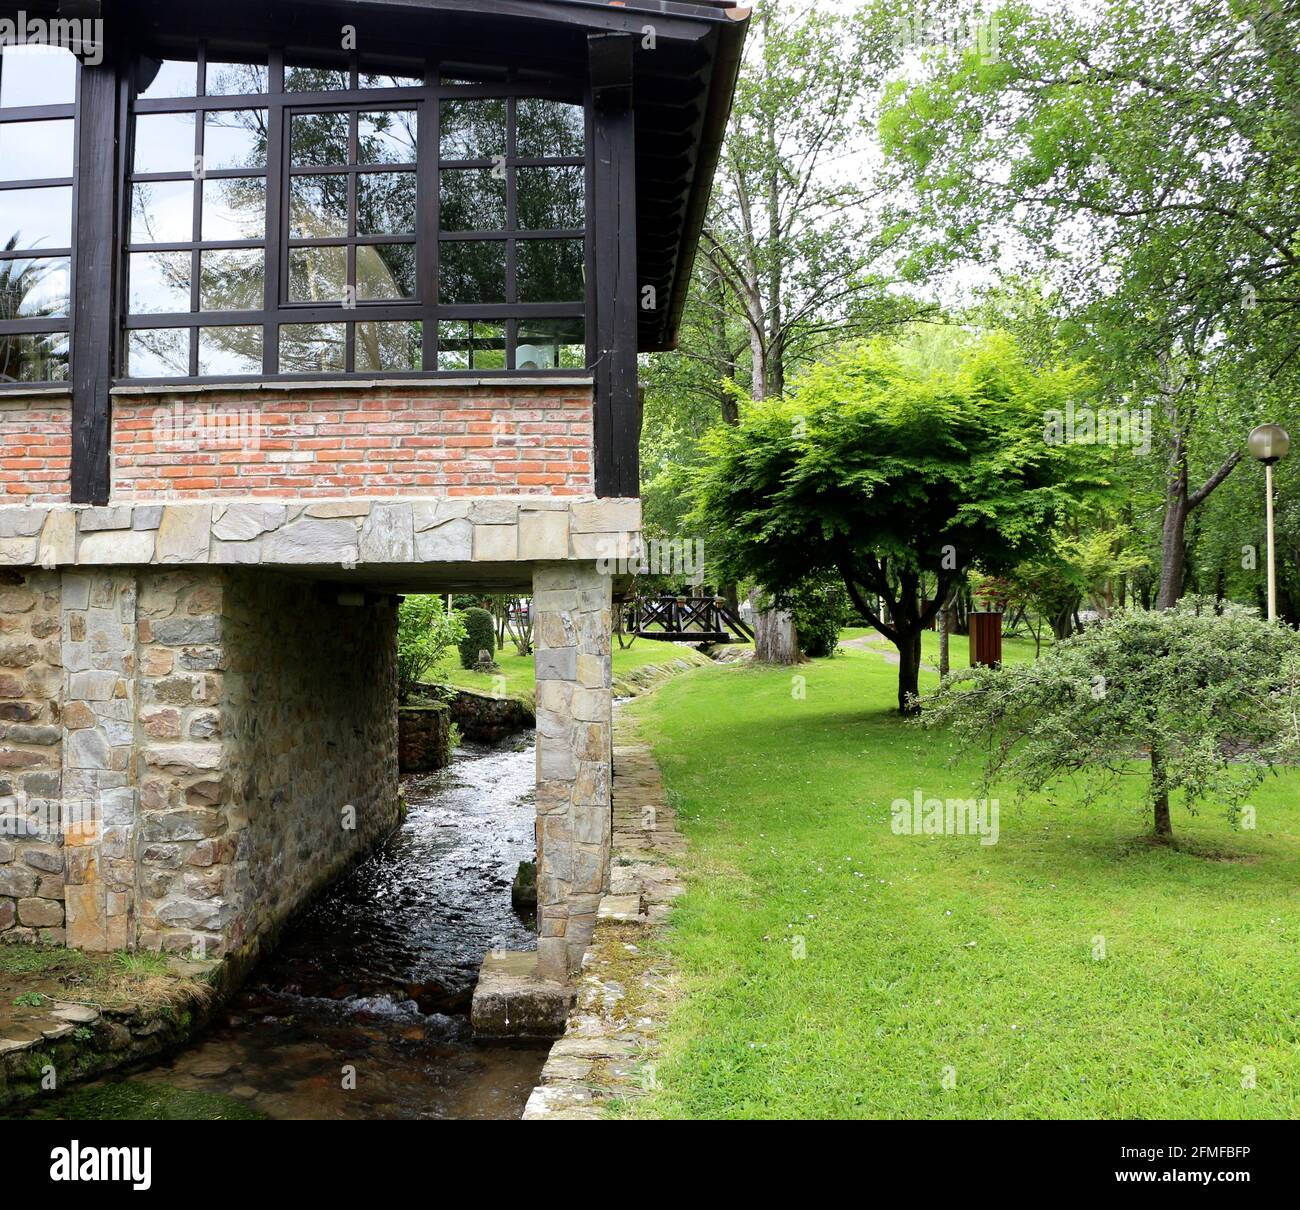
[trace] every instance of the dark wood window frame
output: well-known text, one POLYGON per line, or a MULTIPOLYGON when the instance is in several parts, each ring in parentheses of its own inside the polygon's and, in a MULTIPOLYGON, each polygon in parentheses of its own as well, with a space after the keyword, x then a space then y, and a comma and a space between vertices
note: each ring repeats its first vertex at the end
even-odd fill
MULTIPOLYGON (((382 72, 385 67, 351 54, 348 60, 350 88, 317 92, 285 91, 286 50, 269 50, 269 93, 206 96, 206 44, 197 47, 196 77, 199 97, 141 98, 124 107, 119 136, 126 151, 120 187, 123 200, 119 246, 123 260, 119 306, 122 359, 130 331, 244 326, 262 328, 262 372, 244 375, 199 375, 197 336, 191 338, 189 375, 160 378, 128 378, 119 359, 117 383, 134 387, 275 381, 438 378, 453 376, 551 378, 589 372, 570 368, 516 370, 514 365, 520 320, 582 320, 588 368, 597 362, 593 214, 593 116, 587 87, 554 85, 503 72, 502 79, 473 84, 443 84, 438 60, 424 62, 422 87, 360 87, 360 75, 382 72), (134 245, 128 245, 134 115, 195 112, 196 156, 200 153, 206 112, 250 110, 268 111, 267 168, 213 171, 213 178, 266 177, 267 207, 265 291, 261 310, 130 314, 127 308, 126 259, 134 245), (417 297, 411 300, 310 303, 290 302, 287 291, 290 246, 303 242, 289 240, 288 180, 314 170, 290 165, 289 124, 294 114, 412 109, 418 113, 417 201, 417 297), (507 107, 507 224, 501 232, 440 232, 440 170, 494 167, 498 160, 442 160, 441 155, 441 102, 451 99, 505 100, 507 107), (349 367, 352 363, 356 323, 396 321, 422 323, 424 369, 281 374, 279 366, 279 328, 283 325, 347 324, 349 367), (504 240, 507 250, 506 303, 442 304, 437 295, 442 242, 504 240), (585 298, 567 303, 518 303, 516 249, 521 240, 582 239, 585 298), (585 168, 584 226, 580 229, 520 229, 517 224, 517 170, 545 166, 585 168), (533 98, 582 105, 585 149, 584 156, 515 157, 517 102, 533 98), (505 325, 507 360, 505 369, 437 369, 439 324, 454 321, 475 321, 505 325)), ((263 247, 261 241, 190 241, 174 250, 192 252, 191 306, 197 307, 199 250, 263 247)), ((194 179, 192 174, 146 174, 145 181, 194 179)), ((411 241, 379 237, 340 241, 345 244, 411 241)), ((408 75, 411 68, 394 62, 385 66, 408 75)), ((218 62, 233 61, 227 53, 218 53, 218 62)), ((196 189, 196 216, 202 190, 196 189)))

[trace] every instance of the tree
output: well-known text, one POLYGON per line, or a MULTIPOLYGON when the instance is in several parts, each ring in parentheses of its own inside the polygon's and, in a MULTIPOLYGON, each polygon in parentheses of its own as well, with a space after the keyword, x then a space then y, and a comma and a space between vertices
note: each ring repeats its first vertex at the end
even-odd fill
POLYGON ((704 440, 705 461, 692 479, 696 513, 732 574, 752 576, 778 593, 791 590, 809 575, 838 573, 858 612, 899 649, 899 710, 914 711, 921 659, 921 635, 952 588, 973 567, 995 574, 1044 551, 1056 523, 1106 480, 1092 472, 1087 449, 1045 441, 1043 414, 1090 387, 1079 366, 1031 371, 1011 340, 994 334, 969 352, 957 373, 919 373, 906 367, 896 350, 879 340, 848 349, 806 373, 786 400, 748 403, 737 426, 717 425, 704 440))
POLYGON ((1300 182, 1293 166, 1300 116, 1295 100, 1300 58, 1300 10, 1267 0, 1192 0, 1153 6, 1142 0, 1106 0, 1095 6, 1008 4, 997 10, 997 54, 971 48, 928 58, 919 79, 894 84, 880 126, 900 197, 896 220, 908 231, 909 271, 920 277, 974 260, 996 264, 1012 244, 1052 273, 1064 308, 1084 326, 1100 373, 1119 392, 1133 392, 1156 411, 1166 451, 1159 606, 1168 608, 1184 589, 1186 533, 1190 517, 1239 465, 1243 434, 1250 427, 1254 394, 1239 388, 1244 380, 1293 375, 1300 348, 1294 322, 1300 298, 1300 182))
POLYGON ((425 672, 439 663, 447 651, 464 637, 464 626, 459 614, 445 611, 442 599, 437 596, 420 595, 404 598, 399 610, 397 664, 399 701, 404 704, 409 702, 425 672))
POLYGON ((1005 772, 1034 791, 1083 773, 1080 786, 1085 806, 1105 796, 1121 778, 1143 778, 1157 841, 1172 842, 1171 799, 1180 792, 1189 810, 1207 798, 1232 808, 1243 802, 1273 766, 1300 753, 1300 639, 1287 628, 1262 621, 1254 611, 1190 597, 1168 611, 1125 611, 1054 647, 1036 663, 975 670, 955 677, 925 702, 923 720, 926 726, 950 728, 964 746, 986 751, 985 781, 1005 772))

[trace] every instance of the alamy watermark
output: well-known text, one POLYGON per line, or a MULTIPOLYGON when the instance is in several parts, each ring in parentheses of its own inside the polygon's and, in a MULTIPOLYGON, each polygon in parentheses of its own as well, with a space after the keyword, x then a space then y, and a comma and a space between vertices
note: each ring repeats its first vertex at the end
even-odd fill
POLYGON ((1121 407, 1095 409, 1087 406, 1077 406, 1072 400, 1064 410, 1051 408, 1044 415, 1044 440, 1049 445, 1102 445, 1129 447, 1137 457, 1150 454, 1152 442, 1152 416, 1150 407, 1139 408, 1121 407))
POLYGON ((32 17, 25 11, 21 10, 12 17, 0 18, 0 48, 13 46, 45 47, 70 51, 90 66, 97 66, 104 61, 104 23, 102 18, 52 18, 32 17))
POLYGON ((916 789, 912 799, 895 799, 891 807, 892 817, 891 829, 895 835, 911 836, 934 835, 957 836, 978 836, 981 846, 990 847, 997 844, 1000 836, 1000 805, 997 799, 926 798, 922 790, 916 789))
POLYGON ((984 63, 998 62, 1001 57, 1001 28, 999 15, 975 10, 958 13, 941 13, 916 5, 903 8, 896 19, 895 25, 899 47, 906 52, 942 51, 959 52, 974 49, 984 63))
POLYGON ((262 416, 259 410, 251 408, 233 408, 210 405, 195 405, 182 401, 174 407, 154 409, 151 414, 151 436, 155 445, 196 449, 233 449, 256 451, 260 446, 262 431, 262 416))
POLYGON ((617 556, 603 558, 598 561, 599 570, 604 574, 640 576, 668 576, 682 579, 692 584, 703 583, 705 563, 705 545, 702 539, 646 539, 635 537, 630 541, 622 545, 617 556))

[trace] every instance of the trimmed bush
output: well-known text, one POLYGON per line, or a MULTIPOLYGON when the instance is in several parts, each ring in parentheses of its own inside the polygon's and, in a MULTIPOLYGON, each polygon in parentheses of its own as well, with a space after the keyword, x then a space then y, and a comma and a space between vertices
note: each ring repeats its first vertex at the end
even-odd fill
POLYGON ((470 608, 463 615, 465 634, 458 645, 462 664, 465 669, 472 669, 477 665, 480 653, 486 651, 491 659, 496 649, 496 635, 495 622, 491 613, 483 608, 470 608))

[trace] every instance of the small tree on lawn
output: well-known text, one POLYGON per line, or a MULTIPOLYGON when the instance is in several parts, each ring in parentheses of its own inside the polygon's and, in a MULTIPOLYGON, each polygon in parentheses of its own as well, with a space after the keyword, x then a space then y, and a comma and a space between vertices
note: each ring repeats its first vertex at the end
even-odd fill
POLYGON ((407 597, 402 603, 399 610, 397 666, 399 700, 403 705, 410 701, 420 680, 427 670, 440 662, 447 651, 456 645, 465 633, 460 614, 446 611, 441 597, 420 595, 407 597))
POLYGON ((994 334, 973 350, 956 373, 912 368, 881 340, 853 348, 807 372, 786 398, 745 405, 738 426, 719 425, 704 437, 705 463, 692 474, 697 519, 704 527, 726 578, 755 580, 776 594, 788 593, 811 575, 839 575, 856 609, 900 651, 898 707, 907 714, 918 691, 922 633, 970 567, 996 575, 1049 550, 1055 525, 1091 491, 1104 485, 1098 462, 1084 448, 1047 442, 1044 416, 1087 391, 1089 384, 1081 368, 1032 369, 1010 338, 994 334))
POLYGON ((1240 606, 1189 597, 1171 611, 1124 611, 1053 647, 1036 663, 963 672, 925 702, 922 720, 926 726, 950 728, 963 746, 986 751, 985 781, 1004 773, 1034 791, 1076 775, 1083 804, 1091 805, 1127 777, 1144 780, 1157 841, 1172 841, 1171 801, 1179 794, 1190 809, 1207 799, 1235 812, 1276 763, 1300 758, 1300 637, 1288 628, 1269 623, 1240 606))

